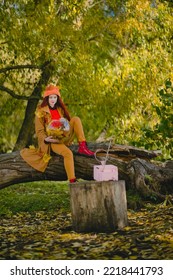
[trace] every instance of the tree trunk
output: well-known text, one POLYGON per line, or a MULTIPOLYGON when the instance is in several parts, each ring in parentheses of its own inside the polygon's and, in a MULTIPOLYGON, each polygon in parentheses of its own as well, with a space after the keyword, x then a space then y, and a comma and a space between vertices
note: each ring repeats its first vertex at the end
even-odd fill
MULTIPOLYGON (((154 196, 159 197, 162 201, 168 195, 173 193, 173 161, 169 161, 165 163, 156 163, 150 160, 158 155, 158 151, 149 151, 129 146, 116 145, 112 145, 110 149, 107 164, 112 164, 118 167, 119 180, 125 180, 127 189, 131 188, 138 191, 142 196, 154 196)), ((0 155, 0 188, 4 188, 10 185, 22 182, 45 180, 53 180, 60 181, 67 180, 62 157, 57 155, 53 155, 45 172, 44 173, 36 171, 25 162, 20 156, 19 151, 17 151, 12 153, 0 155)), ((75 168, 77 178, 81 178, 85 180, 93 180, 93 169, 94 165, 98 165, 98 161, 93 157, 85 157, 77 154, 77 145, 72 145, 71 148, 74 154, 75 168)), ((90 143, 88 145, 91 150, 103 149, 97 153, 97 157, 102 161, 105 157, 105 151, 108 147, 108 143, 90 143)))
POLYGON ((109 181, 99 182, 93 181, 89 182, 83 182, 70 184, 70 195, 71 203, 72 219, 73 229, 78 232, 112 232, 117 229, 121 229, 127 226, 127 206, 125 185, 125 181, 109 181))
POLYGON ((44 67, 42 69, 42 73, 39 81, 33 91, 28 101, 25 113, 24 121, 23 121, 17 140, 14 149, 14 151, 21 149, 23 147, 30 145, 32 140, 32 137, 34 133, 34 125, 35 111, 38 103, 41 97, 41 93, 44 86, 46 86, 50 78, 52 73, 51 74, 52 67, 50 64, 50 62, 46 62, 44 67))

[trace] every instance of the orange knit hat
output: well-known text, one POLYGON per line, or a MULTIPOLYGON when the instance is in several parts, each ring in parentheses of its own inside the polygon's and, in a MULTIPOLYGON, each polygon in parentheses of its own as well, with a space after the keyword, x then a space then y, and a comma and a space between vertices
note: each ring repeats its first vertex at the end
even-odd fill
POLYGON ((59 96, 60 96, 60 92, 58 87, 53 85, 48 85, 50 86, 47 86, 44 92, 43 97, 44 98, 50 95, 55 94, 59 96))

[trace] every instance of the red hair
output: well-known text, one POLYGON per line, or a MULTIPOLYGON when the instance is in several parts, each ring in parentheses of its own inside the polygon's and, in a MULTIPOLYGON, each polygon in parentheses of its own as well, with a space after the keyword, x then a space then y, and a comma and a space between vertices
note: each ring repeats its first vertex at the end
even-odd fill
MULTIPOLYGON (((70 119, 70 115, 66 107, 61 98, 61 97, 58 96, 58 99, 56 104, 55 105, 56 108, 60 107, 60 109, 61 107, 64 113, 64 116, 69 122, 71 118, 70 119)), ((43 100, 40 106, 42 107, 49 106, 49 101, 48 103, 49 97, 50 96, 46 96, 43 100)))

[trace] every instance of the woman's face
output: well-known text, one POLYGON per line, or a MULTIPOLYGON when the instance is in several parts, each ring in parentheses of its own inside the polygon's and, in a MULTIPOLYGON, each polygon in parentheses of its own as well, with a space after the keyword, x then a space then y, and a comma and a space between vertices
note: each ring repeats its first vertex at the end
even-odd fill
POLYGON ((53 108, 56 103, 58 99, 58 96, 55 94, 51 94, 53 95, 50 95, 48 100, 50 107, 52 107, 53 108))

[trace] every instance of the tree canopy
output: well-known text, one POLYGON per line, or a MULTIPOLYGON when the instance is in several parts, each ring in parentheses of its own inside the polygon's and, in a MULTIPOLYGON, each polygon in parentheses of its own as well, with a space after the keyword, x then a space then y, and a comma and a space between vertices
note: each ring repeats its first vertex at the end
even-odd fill
MULTIPOLYGON (((159 111, 165 112, 163 104, 158 94, 168 80, 173 81, 172 63, 173 27, 172 5, 170 1, 129 0, 119 1, 110 0, 98 1, 92 0, 70 1, 61 1, 18 0, 14 1, 1 1, 0 6, 1 31, 0 48, 0 105, 1 109, 0 132, 0 152, 6 152, 26 146, 32 142, 34 112, 47 82, 60 85, 62 96, 72 115, 77 115, 81 117, 83 122, 87 139, 94 141, 100 139, 104 140, 109 137, 113 138, 116 143, 125 144, 130 143, 146 147, 150 142, 150 147, 161 148, 164 143, 150 141, 149 133, 146 138, 146 129, 157 130, 157 123, 161 122, 163 115, 159 111)), ((172 148, 172 133, 165 135, 169 151, 164 154, 170 159, 172 148)), ((172 109, 172 83, 169 90, 170 97, 169 116, 172 109)))

